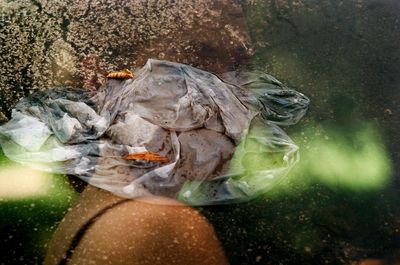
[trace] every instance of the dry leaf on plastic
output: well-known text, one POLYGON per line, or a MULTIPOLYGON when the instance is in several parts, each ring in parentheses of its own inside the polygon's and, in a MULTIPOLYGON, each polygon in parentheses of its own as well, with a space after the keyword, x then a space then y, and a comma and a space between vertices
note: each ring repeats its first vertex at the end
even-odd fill
POLYGON ((133 73, 131 71, 127 69, 122 69, 124 70, 116 71, 115 71, 108 73, 106 77, 112 79, 130 79, 134 77, 133 73))
POLYGON ((156 153, 148 152, 138 152, 140 153, 136 153, 130 154, 123 156, 123 159, 128 160, 143 160, 151 162, 160 162, 165 163, 169 162, 169 159, 156 153))

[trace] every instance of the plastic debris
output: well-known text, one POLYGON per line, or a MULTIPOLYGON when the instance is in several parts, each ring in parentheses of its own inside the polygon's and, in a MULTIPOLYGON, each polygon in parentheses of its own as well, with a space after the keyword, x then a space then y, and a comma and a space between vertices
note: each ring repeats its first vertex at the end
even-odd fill
POLYGON ((265 74, 232 72, 219 76, 182 64, 150 59, 143 68, 135 72, 135 79, 111 79, 97 91, 89 91, 64 88, 38 92, 21 100, 14 108, 10 121, 0 127, 0 143, 4 152, 10 159, 52 172, 74 175, 95 186, 112 192, 120 196, 132 198, 145 195, 157 195, 176 198, 193 205, 204 205, 247 201, 267 191, 275 182, 283 177, 299 158, 298 148, 278 125, 294 125, 306 112, 310 100, 302 94, 288 88, 271 76, 265 74))

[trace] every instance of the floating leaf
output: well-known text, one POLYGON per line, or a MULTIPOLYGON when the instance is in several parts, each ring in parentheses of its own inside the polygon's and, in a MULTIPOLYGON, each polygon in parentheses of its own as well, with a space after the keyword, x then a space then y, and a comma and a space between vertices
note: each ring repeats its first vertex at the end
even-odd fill
POLYGON ((134 77, 133 73, 131 71, 127 69, 122 69, 124 70, 116 71, 115 71, 108 73, 106 77, 112 79, 130 79, 134 77))
POLYGON ((151 162, 160 162, 165 163, 169 162, 169 159, 156 153, 148 152, 138 152, 140 153, 136 153, 130 154, 123 156, 123 159, 128 160, 143 160, 151 162))

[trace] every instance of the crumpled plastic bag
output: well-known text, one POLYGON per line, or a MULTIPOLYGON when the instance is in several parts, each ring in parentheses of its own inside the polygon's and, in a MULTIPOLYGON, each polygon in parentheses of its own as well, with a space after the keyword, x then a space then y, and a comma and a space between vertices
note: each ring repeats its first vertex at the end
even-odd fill
POLYGON ((283 177, 299 158, 298 148, 278 125, 294 125, 306 112, 310 100, 302 94, 288 88, 270 75, 255 73, 232 72, 219 76, 183 64, 149 59, 145 66, 135 73, 135 78, 126 80, 110 80, 97 91, 90 91, 64 88, 37 92, 17 103, 8 122, 0 127, 0 143, 4 152, 10 159, 47 171, 77 176, 90 184, 124 197, 133 198, 146 195, 157 195, 175 198, 193 205, 203 205, 240 202, 249 200, 267 191, 275 182, 283 177), (149 151, 166 158, 167 162, 125 159, 127 155, 149 151))

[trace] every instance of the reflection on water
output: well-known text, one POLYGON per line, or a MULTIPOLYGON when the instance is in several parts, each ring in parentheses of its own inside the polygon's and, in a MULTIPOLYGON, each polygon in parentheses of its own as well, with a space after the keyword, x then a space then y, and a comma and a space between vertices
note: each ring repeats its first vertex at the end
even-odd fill
POLYGON ((40 171, 36 171, 19 165, 13 165, 15 166, 3 167, 0 170, 0 199, 22 199, 37 196, 42 196, 48 193, 52 183, 51 179, 49 175, 40 171))
POLYGON ((300 139, 304 139, 302 153, 302 162, 298 169, 298 173, 307 176, 315 182, 321 183, 333 188, 344 189, 349 189, 355 191, 382 190, 389 184, 393 175, 391 162, 389 158, 389 155, 382 142, 381 137, 374 127, 370 125, 365 125, 351 132, 355 135, 349 139, 344 136, 334 127, 323 130, 323 134, 314 130, 307 129, 301 133, 300 139))
MULTIPOLYGON (((62 85, 82 86, 94 90, 102 81, 105 72, 119 68, 138 68, 149 57, 189 63, 218 73, 252 64, 254 68, 268 72, 311 98, 311 108, 305 119, 296 127, 286 129, 300 147, 300 162, 290 176, 259 200, 244 204, 200 209, 213 224, 232 264, 346 264, 368 258, 386 259, 388 265, 399 261, 400 237, 400 163, 399 116, 400 94, 398 88, 400 81, 400 2, 395 0, 313 1, 309 0, 189 1, 96 1, 63 2, 55 5, 50 1, 0 1, 0 38, 2 44, 0 48, 0 93, 3 117, 8 115, 13 101, 33 90, 62 85)), ((0 205, 2 239, 0 250, 7 256, 1 260, 5 265, 17 262, 29 264, 40 263, 45 248, 37 248, 38 242, 47 242, 56 221, 60 220, 71 203, 71 192, 62 185, 39 198, 8 202, 2 201, 0 205), (44 233, 31 232, 35 227, 44 233)))

